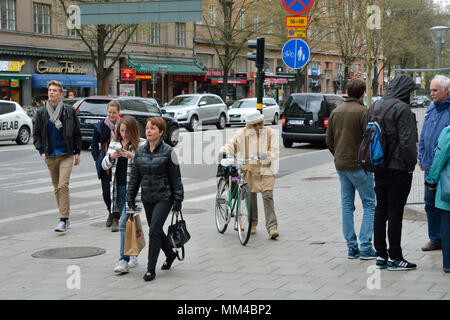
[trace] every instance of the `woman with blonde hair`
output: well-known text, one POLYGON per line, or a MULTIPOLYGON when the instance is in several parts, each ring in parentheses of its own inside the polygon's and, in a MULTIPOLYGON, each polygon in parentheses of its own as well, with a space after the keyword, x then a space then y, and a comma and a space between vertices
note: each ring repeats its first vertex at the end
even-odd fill
POLYGON ((117 273, 125 273, 129 272, 129 268, 137 266, 137 257, 132 257, 124 255, 124 248, 126 225, 129 215, 126 211, 126 188, 129 181, 129 174, 134 161, 135 153, 138 147, 146 142, 144 139, 140 138, 139 129, 137 121, 132 116, 124 116, 119 122, 114 138, 109 145, 108 150, 102 162, 102 167, 105 171, 111 169, 111 175, 112 179, 111 188, 111 213, 117 205, 120 216, 119 229, 121 234, 120 241, 120 254, 119 263, 114 270, 117 273))

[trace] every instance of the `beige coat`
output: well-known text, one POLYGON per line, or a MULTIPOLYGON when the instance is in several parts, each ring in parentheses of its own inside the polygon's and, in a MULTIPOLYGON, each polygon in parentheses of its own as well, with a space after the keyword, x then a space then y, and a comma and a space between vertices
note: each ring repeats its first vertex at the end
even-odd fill
POLYGON ((251 128, 246 127, 237 131, 232 139, 223 146, 221 151, 230 154, 237 155, 238 159, 250 159, 256 157, 260 158, 260 155, 265 153, 268 159, 264 161, 259 161, 253 160, 249 162, 249 169, 247 175, 248 184, 251 192, 258 193, 269 190, 273 190, 275 182, 275 176, 279 167, 279 151, 277 135, 275 131, 268 127, 263 127, 258 134, 251 128))

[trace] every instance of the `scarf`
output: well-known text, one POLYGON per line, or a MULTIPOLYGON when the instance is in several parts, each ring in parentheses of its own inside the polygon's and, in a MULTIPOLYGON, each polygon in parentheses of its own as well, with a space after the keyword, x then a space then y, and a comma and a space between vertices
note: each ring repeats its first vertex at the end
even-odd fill
POLYGON ((114 140, 116 129, 119 122, 117 118, 115 123, 114 123, 107 117, 106 117, 104 122, 106 126, 107 125, 110 130, 110 136, 111 140, 114 140))
POLYGON ((54 124, 57 129, 60 129, 62 126, 63 125, 61 121, 60 120, 61 113, 63 108, 63 106, 62 99, 58 104, 56 108, 53 108, 47 100, 46 107, 46 108, 50 118, 50 121, 54 124))

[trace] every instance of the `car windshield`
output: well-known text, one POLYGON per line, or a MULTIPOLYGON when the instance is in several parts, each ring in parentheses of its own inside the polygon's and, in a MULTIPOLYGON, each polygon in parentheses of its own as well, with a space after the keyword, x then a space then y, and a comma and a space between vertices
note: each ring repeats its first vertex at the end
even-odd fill
POLYGON ((100 99, 98 100, 94 99, 90 99, 82 102, 78 108, 78 112, 91 113, 91 114, 102 115, 106 115, 107 113, 107 106, 109 102, 109 100, 100 99))
POLYGON ((195 105, 197 101, 200 98, 197 96, 180 96, 173 98, 168 104, 168 106, 185 105, 195 105))
POLYGON ((247 108, 256 108, 256 100, 240 100, 242 101, 238 101, 234 102, 232 106, 230 107, 233 109, 237 109, 242 108, 240 109, 247 108))

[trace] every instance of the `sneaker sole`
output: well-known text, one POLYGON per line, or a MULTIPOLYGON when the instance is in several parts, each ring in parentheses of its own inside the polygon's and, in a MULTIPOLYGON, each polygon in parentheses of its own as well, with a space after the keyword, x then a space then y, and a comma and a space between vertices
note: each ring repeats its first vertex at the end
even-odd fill
POLYGON ((386 266, 382 266, 376 265, 376 268, 379 269, 385 269, 388 267, 386 266))
POLYGON ((118 270, 114 270, 115 273, 120 274, 129 273, 129 270, 123 271, 118 270))
POLYGON ((396 267, 388 267, 386 268, 390 271, 407 271, 414 270, 417 268, 412 268, 396 267))
POLYGON ((363 260, 375 260, 376 258, 377 257, 365 256, 360 256, 360 259, 363 260))
POLYGON ((346 258, 351 259, 358 259, 359 258, 359 254, 358 256, 349 256, 346 258))

